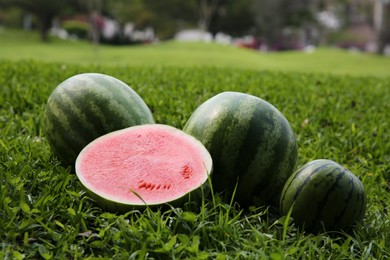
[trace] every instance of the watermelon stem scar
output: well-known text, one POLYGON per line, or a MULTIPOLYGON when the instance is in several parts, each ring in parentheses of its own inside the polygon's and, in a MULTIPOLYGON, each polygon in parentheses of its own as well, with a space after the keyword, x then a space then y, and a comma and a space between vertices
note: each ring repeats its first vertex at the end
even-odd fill
POLYGON ((92 197, 98 197, 106 204, 116 204, 133 206, 142 205, 157 205, 174 202, 203 186, 207 181, 212 168, 212 161, 211 156, 203 144, 192 136, 176 128, 160 124, 147 124, 127 128, 109 133, 94 140, 81 151, 76 161, 76 175, 92 197))

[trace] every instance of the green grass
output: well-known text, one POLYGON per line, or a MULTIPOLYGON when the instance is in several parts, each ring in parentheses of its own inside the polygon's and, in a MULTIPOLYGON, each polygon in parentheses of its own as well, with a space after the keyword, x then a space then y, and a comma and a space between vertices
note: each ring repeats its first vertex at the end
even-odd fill
MULTIPOLYGON (((0 63, 0 259, 113 259, 192 259, 390 259, 390 221, 389 212, 390 190, 390 77, 348 76, 336 74, 287 72, 249 69, 214 64, 210 67, 166 64, 156 66, 134 63, 127 65, 125 61, 105 65, 86 62, 78 65, 57 55, 57 61, 50 62, 43 57, 43 61, 25 60, 14 45, 15 60, 11 55, 0 63), (225 205, 217 198, 206 198, 201 205, 188 203, 179 208, 135 210, 122 215, 107 212, 97 207, 87 195, 75 175, 62 167, 51 152, 44 135, 42 119, 45 102, 53 89, 69 76, 88 71, 105 73, 118 78, 132 86, 151 108, 157 122, 181 128, 197 106, 214 95, 223 91, 240 91, 258 96, 274 104, 288 119, 297 136, 299 144, 299 166, 313 159, 324 158, 335 160, 353 172, 362 180, 368 195, 367 211, 364 220, 350 233, 309 234, 299 231, 292 222, 278 214, 277 210, 266 206, 244 210, 234 205, 225 205)), ((58 50, 63 43, 56 41, 52 50, 58 50)), ((170 49, 178 42, 155 48, 170 49)), ((0 45, 7 45, 1 40, 0 45)))
POLYGON ((14 60, 33 59, 51 62, 59 61, 68 63, 90 65, 119 66, 117 65, 136 66, 144 65, 151 66, 212 66, 226 68, 281 71, 329 73, 341 75, 359 75, 390 76, 390 58, 358 53, 353 53, 336 49, 325 49, 321 48, 310 54, 297 51, 278 53, 267 53, 210 43, 198 43, 168 42, 152 45, 115 47, 111 46, 101 46, 97 48, 86 42, 71 42, 54 39, 48 44, 41 43, 37 33, 5 30, 0 30, 0 59, 9 59, 14 60))

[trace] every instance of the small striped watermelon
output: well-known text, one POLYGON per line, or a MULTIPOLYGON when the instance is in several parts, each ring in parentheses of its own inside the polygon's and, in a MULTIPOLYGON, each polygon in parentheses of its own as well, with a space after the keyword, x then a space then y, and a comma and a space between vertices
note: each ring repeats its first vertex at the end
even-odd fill
POLYGON ((331 160, 319 159, 308 163, 297 170, 287 181, 282 192, 280 203, 280 210, 283 215, 287 215, 291 208, 291 215, 297 225, 308 231, 316 232, 323 230, 329 231, 340 230, 349 230, 355 223, 363 218, 366 206, 366 193, 362 183, 355 175, 337 163, 331 160))
POLYGON ((112 132, 102 136, 89 143, 78 155, 75 166, 75 170, 78 178, 98 205, 112 211, 122 211, 136 207, 161 205, 167 203, 179 205, 189 199, 200 198, 202 188, 207 186, 208 176, 212 169, 212 160, 208 151, 198 140, 178 129, 167 125, 155 124, 149 124, 130 127, 112 132))
POLYGON ((135 91, 123 82, 113 77, 107 75, 95 73, 79 74, 67 79, 56 87, 49 97, 45 106, 44 117, 45 134, 52 150, 64 165, 73 167, 77 156, 82 149, 90 142, 101 135, 117 130, 136 125, 154 123, 154 120, 151 112, 145 103, 135 91))
POLYGON ((212 183, 215 191, 222 194, 226 201, 230 200, 234 193, 234 200, 244 207, 266 203, 277 205, 279 201, 279 196, 285 182, 293 172, 297 161, 297 142, 293 131, 289 123, 279 110, 269 103, 257 97, 247 94, 236 92, 223 92, 211 98, 199 106, 190 117, 183 130, 200 140, 209 151, 213 159, 214 170, 212 177, 212 183))

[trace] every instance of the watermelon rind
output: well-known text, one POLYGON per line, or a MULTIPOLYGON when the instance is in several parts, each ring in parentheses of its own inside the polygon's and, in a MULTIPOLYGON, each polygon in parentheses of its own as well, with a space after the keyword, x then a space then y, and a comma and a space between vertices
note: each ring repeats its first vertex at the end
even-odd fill
MULTIPOLYGON (((181 206, 188 201, 197 203, 210 194, 209 176, 212 172, 213 164, 211 156, 203 144, 193 137, 174 127, 162 124, 145 124, 114 131, 99 137, 90 143, 81 151, 76 160, 75 169, 76 174, 82 185, 93 200, 102 208, 110 211, 119 212, 148 207, 160 207, 168 205, 181 206), (186 156, 183 161, 190 162, 193 160, 200 160, 202 164, 201 170, 194 172, 200 177, 195 184, 191 183, 178 187, 180 193, 176 193, 169 199, 159 199, 153 202, 148 202, 135 190, 125 191, 125 193, 131 193, 136 196, 129 196, 124 199, 119 197, 112 192, 94 187, 88 176, 91 176, 87 171, 83 164, 90 163, 94 168, 94 162, 87 162, 87 156, 96 145, 105 141, 132 133, 150 135, 155 129, 157 134, 161 129, 169 133, 167 139, 171 135, 185 140, 186 144, 192 149, 196 150, 196 153, 186 156)), ((110 169, 98 169, 98 171, 102 171, 106 178, 114 178, 121 169, 127 169, 128 162, 127 158, 119 163, 116 154, 121 152, 125 153, 129 147, 131 147, 135 140, 127 137, 123 144, 124 148, 123 150, 110 147, 105 148, 104 150, 109 150, 109 156, 104 158, 109 166, 113 161, 118 168, 110 169)), ((160 157, 155 159, 163 169, 163 164, 169 165, 173 163, 176 159, 169 160, 169 158, 162 162, 160 157)), ((112 185, 109 189, 117 189, 118 187, 108 182, 103 186, 112 185)), ((136 171, 125 171, 126 176, 134 175, 136 171)), ((126 182, 127 187, 137 186, 137 183, 126 182)), ((147 141, 141 145, 147 150, 149 145, 147 141)), ((155 169, 147 169, 150 173, 159 172, 155 169)), ((99 149, 94 149, 92 153, 100 152, 99 149)), ((93 175, 92 178, 99 178, 99 175, 93 175)), ((157 197, 159 197, 159 193, 153 190, 157 197)), ((149 157, 145 160, 155 160, 149 157)), ((168 147, 171 151, 174 147, 168 147)), ((167 172, 172 176, 173 172, 167 172)), ((107 152, 102 150, 103 154, 107 152)), ((100 159, 96 157, 95 161, 100 159)), ((163 175, 167 178, 170 176, 163 175)), ((190 183, 193 180, 189 179, 190 183)))
POLYGON ((357 223, 363 219, 366 207, 366 192, 362 183, 357 176, 339 164, 331 160, 325 159, 319 159, 310 162, 299 168, 287 181, 283 189, 280 201, 280 213, 286 216, 291 209, 291 216, 298 227, 310 232, 331 231, 337 231, 341 230, 348 231, 357 223))
POLYGON ((50 146, 53 152, 65 167, 69 166, 73 167, 78 154, 86 145, 98 137, 110 132, 128 127, 137 125, 154 123, 153 115, 148 107, 141 97, 130 87, 120 80, 105 74, 95 73, 83 73, 72 76, 61 83, 53 90, 46 103, 44 114, 44 121, 45 135, 50 146))
POLYGON ((286 180, 294 172, 297 160, 297 143, 295 135, 288 121, 278 109, 266 101, 258 97, 244 93, 236 92, 222 92, 212 97, 203 103, 196 109, 188 120, 183 130, 201 141, 209 151, 213 159, 214 167, 212 181, 214 191, 220 194, 228 203, 232 198, 243 207, 262 205, 266 204, 278 205, 280 193, 286 180))

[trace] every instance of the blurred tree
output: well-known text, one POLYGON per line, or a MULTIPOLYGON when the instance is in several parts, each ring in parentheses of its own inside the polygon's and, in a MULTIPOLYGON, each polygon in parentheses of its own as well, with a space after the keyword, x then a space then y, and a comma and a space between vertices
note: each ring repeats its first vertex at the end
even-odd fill
POLYGON ((200 29, 204 31, 209 31, 210 29, 211 22, 213 18, 218 15, 217 13, 221 6, 225 5, 226 0, 196 0, 198 13, 198 24, 200 29))
POLYGON ((283 8, 283 0, 253 0, 253 9, 257 11, 254 18, 255 19, 256 33, 259 37, 260 36, 270 45, 274 44, 277 40, 279 34, 283 26, 283 15, 281 11, 283 8))
POLYGON ((21 8, 14 7, 10 7, 6 9, 8 10, 2 10, 0 7, 0 24, 7 27, 14 28, 19 28, 23 27, 23 10, 19 9, 21 8))
POLYGON ((100 33, 101 28, 100 21, 101 15, 104 5, 104 1, 102 0, 78 0, 81 8, 85 10, 89 17, 91 28, 90 32, 93 45, 96 47, 99 45, 100 33))
POLYGON ((136 28, 153 27, 160 39, 166 39, 172 37, 176 31, 182 28, 193 26, 196 24, 196 6, 193 1, 169 0, 160 1, 150 0, 118 0, 114 1, 107 1, 107 11, 122 23, 130 22, 134 24, 136 28))
POLYGON ((386 46, 390 44, 390 1, 386 0, 377 0, 381 2, 382 6, 382 12, 381 23, 379 29, 378 44, 378 48, 377 50, 378 54, 384 54, 386 46))
POLYGON ((135 26, 139 27, 143 27, 148 26, 154 15, 151 10, 148 9, 146 5, 144 0, 117 0, 115 1, 107 1, 107 6, 106 4, 107 11, 121 23, 131 22, 135 24, 135 26))
MULTIPOLYGON (((341 19, 343 26, 342 30, 355 25, 365 24, 374 29, 377 36, 377 51, 379 54, 383 54, 387 45, 390 44, 390 0, 322 0, 325 4, 324 9, 337 9, 339 17, 341 19)), ((356 37, 361 38, 364 36, 358 35, 356 37)))
POLYGON ((187 0, 189 1, 173 0, 158 1, 150 0, 137 0, 144 3, 144 7, 150 12, 139 12, 142 14, 148 14, 149 23, 155 28, 157 32, 164 32, 164 38, 171 37, 178 30, 190 27, 197 27, 201 30, 210 32, 214 35, 218 32, 223 32, 232 35, 241 35, 248 32, 253 26, 253 12, 251 8, 251 0, 187 0))
POLYGON ((52 25, 53 19, 60 14, 65 13, 73 9, 77 4, 77 0, 0 0, 0 7, 6 8, 9 7, 18 7, 24 10, 25 12, 30 13, 35 16, 38 22, 38 25, 41 38, 44 41, 48 41, 48 32, 52 25))
POLYGON ((112 14, 123 22, 128 21, 134 22, 136 27, 143 27, 150 26, 155 29, 159 37, 163 39, 172 37, 178 30, 187 28, 196 27, 202 30, 211 32, 213 34, 222 31, 229 34, 236 35, 246 32, 252 27, 253 22, 250 4, 252 0, 244 0, 240 1, 228 0, 189 0, 185 1, 179 0, 166 0, 162 1, 148 0, 119 0, 109 2, 108 8, 112 14))
POLYGON ((197 17, 196 14, 196 6, 193 1, 171 0, 158 1, 152 0, 144 0, 145 6, 152 14, 149 25, 154 27, 159 37, 163 39, 172 37, 178 30, 188 27, 195 26, 197 17))
POLYGON ((219 32, 222 32, 232 36, 242 36, 253 31, 254 25, 254 12, 251 5, 252 0, 242 0, 238 1, 234 0, 227 0, 220 3, 220 5, 214 14, 209 23, 209 31, 214 35, 219 32))
POLYGON ((239 0, 241 1, 233 0, 193 0, 195 6, 197 11, 197 19, 198 27, 202 30, 210 32, 214 37, 217 32, 223 32, 230 35, 237 36, 241 36, 246 33, 247 33, 253 28, 254 20, 254 15, 251 4, 251 0, 239 0))
MULTIPOLYGON (((302 29, 305 25, 315 23, 315 9, 316 1, 304 0, 253 0, 252 7, 255 11, 255 15, 254 17, 256 30, 256 34, 262 37, 268 45, 273 46, 280 45, 280 37, 284 29, 288 28, 297 30, 302 29)), ((277 48, 284 48, 282 45, 277 48)))

